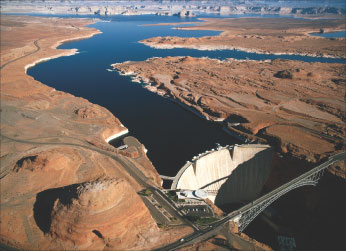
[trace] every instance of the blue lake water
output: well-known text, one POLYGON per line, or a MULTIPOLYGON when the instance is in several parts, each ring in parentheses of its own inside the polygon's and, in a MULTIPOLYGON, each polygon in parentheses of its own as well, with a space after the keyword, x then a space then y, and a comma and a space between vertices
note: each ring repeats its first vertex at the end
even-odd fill
MULTIPOLYGON (((28 70, 28 74, 40 81, 59 90, 83 97, 94 103, 104 106, 112 112, 130 130, 130 134, 138 138, 146 147, 149 151, 148 156, 160 173, 174 176, 179 168, 196 154, 214 147, 217 142, 224 145, 236 142, 222 131, 219 125, 202 120, 172 102, 146 90, 139 85, 131 82, 129 77, 121 76, 117 73, 105 71, 112 63, 130 60, 144 60, 152 56, 189 55, 188 50, 182 54, 180 50, 172 51, 161 51, 152 49, 142 44, 137 43, 138 40, 160 34, 165 35, 173 34, 183 36, 193 35, 200 36, 218 34, 218 32, 203 31, 199 32, 188 32, 170 29, 162 26, 151 27, 139 25, 146 23, 152 23, 153 19, 146 21, 146 17, 133 20, 124 17, 121 22, 117 20, 110 22, 100 22, 92 26, 100 29, 103 33, 90 39, 73 42, 64 45, 59 48, 78 48, 80 53, 70 57, 63 57, 40 64, 28 70)), ((172 18, 168 21, 179 21, 180 19, 172 18)))
POLYGON ((121 62, 129 60, 140 61, 151 57, 182 56, 206 57, 223 59, 228 58, 261 60, 279 58, 300 60, 310 62, 332 62, 345 63, 345 59, 336 59, 286 55, 281 56, 249 53, 234 50, 202 51, 190 49, 154 49, 136 42, 143 39, 158 36, 170 36, 193 37, 210 36, 220 34, 215 31, 190 31, 171 29, 173 26, 141 26, 145 24, 168 22, 182 22, 187 20, 174 17, 140 16, 133 17, 123 16, 114 16, 107 22, 98 22, 90 26, 100 30, 104 32, 89 39, 67 43, 59 47, 63 49, 76 48, 81 52, 74 56, 58 58, 38 65, 28 70, 28 74, 51 87, 85 98, 108 109, 130 130, 130 134, 138 138, 146 147, 149 151, 148 156, 160 174, 169 175, 175 175, 181 166, 195 155, 206 150, 213 148, 217 142, 223 145, 236 143, 236 141, 222 131, 220 125, 203 120, 168 100, 146 90, 138 84, 132 83, 129 77, 121 76, 117 73, 106 71, 112 63, 121 62))

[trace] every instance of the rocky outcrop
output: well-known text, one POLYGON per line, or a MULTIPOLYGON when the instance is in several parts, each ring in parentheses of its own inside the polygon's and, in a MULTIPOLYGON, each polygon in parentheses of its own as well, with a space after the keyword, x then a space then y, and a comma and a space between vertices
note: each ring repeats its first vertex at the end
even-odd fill
POLYGON ((290 71, 286 70, 281 70, 283 71, 279 71, 273 75, 275 76, 273 77, 288 79, 292 79, 293 77, 292 73, 290 71))
POLYGON ((99 117, 104 117, 105 115, 104 113, 103 115, 102 108, 100 107, 95 105, 91 105, 87 107, 78 108, 80 109, 75 110, 75 113, 79 116, 77 117, 88 119, 93 119, 99 117))
MULTIPOLYGON (((159 231, 148 210, 134 189, 123 179, 109 178, 105 178, 81 184, 64 196, 62 196, 55 201, 51 216, 51 224, 49 232, 56 241, 61 241, 71 243, 63 246, 70 246, 74 248, 88 248, 93 245, 95 248, 95 242, 100 241, 106 244, 115 246, 118 249, 128 249, 132 247, 131 240, 136 240, 138 236, 142 236, 142 242, 145 242, 145 236, 149 236, 151 232, 159 231)), ((140 239, 135 245, 139 245, 140 239)))

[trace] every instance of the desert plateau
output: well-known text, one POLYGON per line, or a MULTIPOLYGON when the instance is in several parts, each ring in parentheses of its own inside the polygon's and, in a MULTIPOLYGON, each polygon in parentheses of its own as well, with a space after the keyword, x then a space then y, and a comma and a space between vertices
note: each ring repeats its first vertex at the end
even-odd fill
POLYGON ((169 48, 189 48, 201 50, 212 50, 233 49, 243 51, 265 54, 283 54, 308 55, 322 57, 336 57, 345 58, 345 42, 343 38, 325 39, 318 37, 310 36, 309 33, 320 33, 334 31, 345 30, 346 26, 344 20, 340 19, 325 19, 321 20, 309 19, 269 18, 241 18, 207 19, 203 18, 198 20, 203 22, 196 25, 184 27, 176 27, 176 29, 199 30, 210 30, 223 31, 219 36, 207 36, 199 38, 163 37, 155 37, 140 41, 149 46, 160 49, 169 48))

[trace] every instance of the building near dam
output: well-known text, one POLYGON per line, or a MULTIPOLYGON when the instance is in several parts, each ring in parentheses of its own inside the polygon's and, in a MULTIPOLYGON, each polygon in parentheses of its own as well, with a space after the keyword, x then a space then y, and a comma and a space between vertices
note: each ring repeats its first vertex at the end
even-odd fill
POLYGON ((258 198, 263 187, 269 176, 271 170, 273 157, 273 150, 269 145, 253 144, 248 144, 244 145, 238 145, 222 147, 208 151, 193 158, 192 162, 187 162, 180 170, 174 178, 171 189, 192 190, 203 190, 207 195, 207 197, 217 205, 246 202, 258 198))

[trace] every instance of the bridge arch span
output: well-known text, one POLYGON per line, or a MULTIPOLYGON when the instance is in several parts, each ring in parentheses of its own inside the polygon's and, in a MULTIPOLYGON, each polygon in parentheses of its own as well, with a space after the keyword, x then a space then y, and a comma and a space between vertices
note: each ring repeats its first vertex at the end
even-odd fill
POLYGON ((342 152, 330 157, 326 162, 325 162, 305 173, 292 180, 268 193, 248 204, 237 210, 232 212, 222 219, 222 221, 227 220, 236 222, 238 226, 239 232, 242 232, 252 220, 268 206, 280 197, 289 192, 297 188, 308 185, 316 186, 319 180, 323 174, 325 170, 331 165, 336 162, 346 159, 346 152, 342 152))
MULTIPOLYGON (((256 206, 251 208, 250 209, 240 213, 242 214, 233 220, 236 224, 237 222, 239 232, 243 232, 246 227, 263 211, 270 205, 278 199, 287 193, 291 191, 301 187, 310 185, 315 187, 318 183, 319 178, 323 175, 323 170, 322 170, 320 175, 318 178, 314 179, 310 179, 304 180, 289 187, 279 192, 274 196, 270 197, 270 199, 263 201, 265 202, 260 203, 256 206)), ((250 202, 251 205, 255 203, 256 202, 250 202)))

